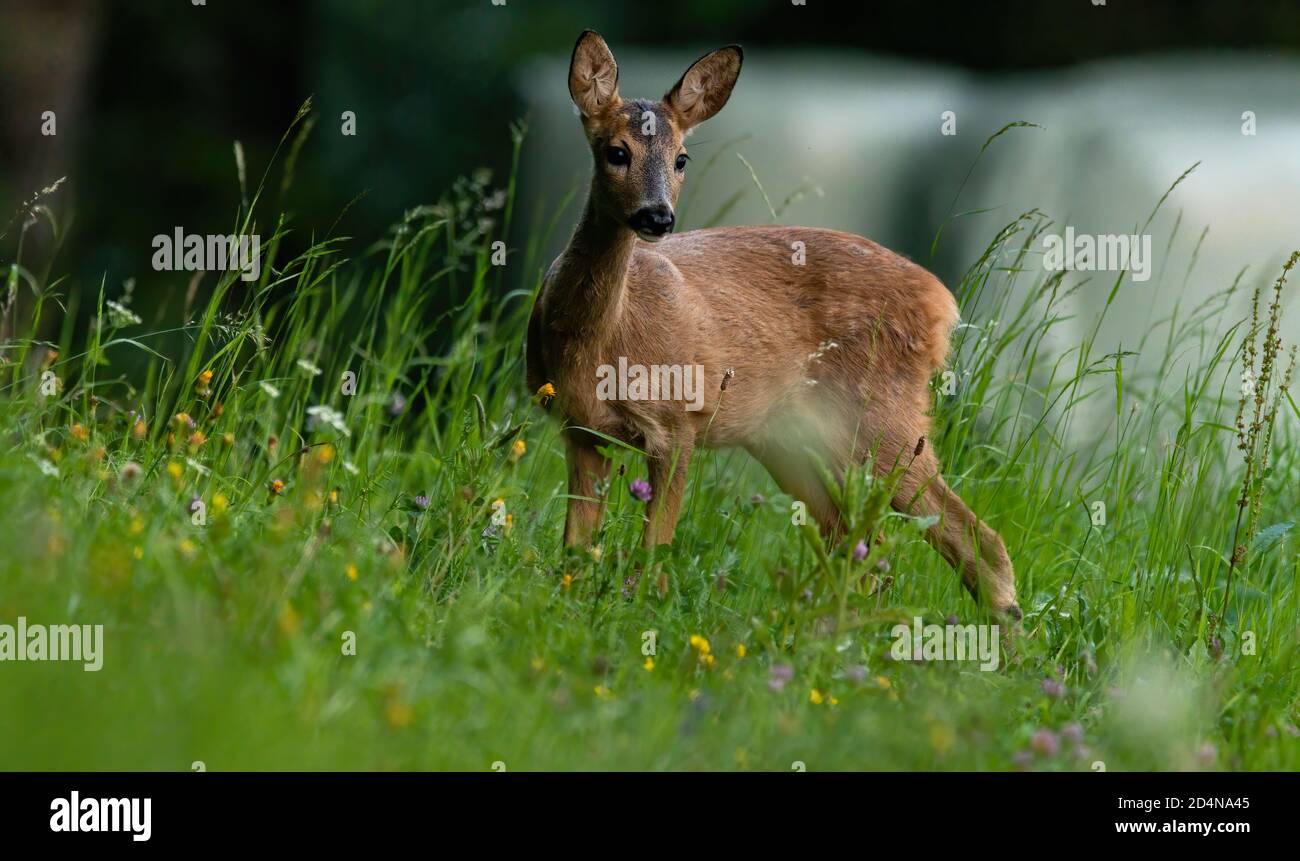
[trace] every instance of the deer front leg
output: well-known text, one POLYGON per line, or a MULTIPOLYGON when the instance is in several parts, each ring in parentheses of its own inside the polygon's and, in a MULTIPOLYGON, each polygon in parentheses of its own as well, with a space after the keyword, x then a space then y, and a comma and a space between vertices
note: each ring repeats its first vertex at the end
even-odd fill
POLYGON ((601 455, 592 439, 578 433, 566 433, 566 459, 568 474, 568 496, 564 537, 564 546, 587 546, 602 519, 605 502, 604 495, 597 495, 596 482, 607 480, 610 465, 609 460, 601 455))
POLYGON ((693 449, 692 445, 679 443, 667 452, 648 455, 647 459, 652 496, 647 506, 647 518, 643 535, 643 546, 650 547, 659 544, 671 543, 680 511, 688 465, 693 449))

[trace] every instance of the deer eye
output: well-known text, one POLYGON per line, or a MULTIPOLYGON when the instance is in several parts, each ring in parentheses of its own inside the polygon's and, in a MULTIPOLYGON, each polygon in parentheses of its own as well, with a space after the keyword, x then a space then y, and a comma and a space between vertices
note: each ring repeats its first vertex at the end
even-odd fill
POLYGON ((684 171, 688 160, 689 160, 689 156, 684 153, 677 156, 675 167, 677 171, 684 171))
POLYGON ((626 150, 621 147, 615 146, 608 146, 605 150, 605 157, 609 164, 616 166, 623 166, 629 164, 630 160, 629 156, 626 150))

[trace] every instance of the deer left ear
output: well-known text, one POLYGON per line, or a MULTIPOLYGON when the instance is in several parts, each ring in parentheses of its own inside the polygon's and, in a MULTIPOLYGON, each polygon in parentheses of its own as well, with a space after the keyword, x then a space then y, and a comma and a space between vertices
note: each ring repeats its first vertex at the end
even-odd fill
POLYGON ((677 116, 684 131, 712 117, 727 103, 738 77, 743 61, 743 50, 737 45, 730 45, 711 52, 695 62, 665 97, 664 102, 677 116))
POLYGON ((618 68, 612 53, 602 38, 595 31, 587 30, 582 33, 574 47, 569 74, 569 88, 572 100, 586 120, 592 120, 603 115, 620 103, 617 86, 618 68))

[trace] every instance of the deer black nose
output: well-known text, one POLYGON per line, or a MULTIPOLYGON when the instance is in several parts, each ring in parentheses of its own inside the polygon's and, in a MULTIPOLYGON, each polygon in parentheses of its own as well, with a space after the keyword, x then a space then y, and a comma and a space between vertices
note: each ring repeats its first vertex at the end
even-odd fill
POLYGON ((634 231, 647 233, 657 236, 661 236, 671 231, 675 222, 673 211, 665 206, 643 208, 634 213, 629 220, 629 224, 634 231))

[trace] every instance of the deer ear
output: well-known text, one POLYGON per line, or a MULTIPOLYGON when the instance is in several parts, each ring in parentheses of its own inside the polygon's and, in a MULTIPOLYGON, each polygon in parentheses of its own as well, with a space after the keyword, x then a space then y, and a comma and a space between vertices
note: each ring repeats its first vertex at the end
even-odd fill
POLYGON ((743 52, 739 45, 730 45, 714 51, 697 60, 664 98, 665 103, 678 116, 684 131, 703 122, 717 113, 727 102, 738 77, 743 61, 743 52))
POLYGON ((572 100, 585 119, 598 117, 621 102, 617 91, 618 69, 614 57, 601 36, 594 31, 588 30, 582 33, 574 47, 569 73, 569 89, 572 100))

